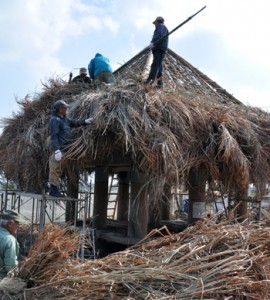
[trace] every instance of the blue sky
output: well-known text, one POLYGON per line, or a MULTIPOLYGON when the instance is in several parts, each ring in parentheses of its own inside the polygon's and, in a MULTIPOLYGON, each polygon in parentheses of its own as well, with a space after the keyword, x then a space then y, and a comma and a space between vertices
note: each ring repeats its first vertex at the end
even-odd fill
POLYGON ((8 117, 18 110, 15 98, 21 99, 28 95, 32 96, 41 91, 42 83, 52 77, 61 77, 67 81, 70 70, 76 76, 79 68, 87 65, 97 52, 101 53, 110 58, 114 70, 130 59, 149 44, 154 28, 152 21, 158 16, 163 16, 168 29, 171 30, 194 13, 206 5, 206 9, 176 32, 170 36, 169 47, 244 103, 270 110, 270 41, 270 21, 269 14, 270 2, 266 0, 253 1, 249 0, 139 0, 133 1, 119 0, 3 0, 0 3, 0 31, 1 105, 0 118, 8 117))

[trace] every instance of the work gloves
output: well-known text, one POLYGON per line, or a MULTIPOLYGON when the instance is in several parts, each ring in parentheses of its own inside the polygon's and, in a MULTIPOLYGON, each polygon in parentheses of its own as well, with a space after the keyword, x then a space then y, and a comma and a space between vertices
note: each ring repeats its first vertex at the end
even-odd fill
POLYGON ((56 150, 55 153, 55 159, 56 161, 60 161, 61 160, 63 155, 61 151, 62 150, 56 150))
POLYGON ((90 124, 92 122, 93 118, 87 118, 86 120, 85 118, 85 123, 88 124, 90 124))

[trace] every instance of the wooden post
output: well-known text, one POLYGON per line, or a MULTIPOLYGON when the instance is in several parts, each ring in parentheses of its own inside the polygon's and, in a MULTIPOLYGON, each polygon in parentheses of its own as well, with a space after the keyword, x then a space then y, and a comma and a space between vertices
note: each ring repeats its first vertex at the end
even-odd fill
POLYGON ((129 172, 123 171, 122 171, 118 173, 118 196, 117 194, 118 199, 117 213, 117 220, 122 221, 127 221, 128 219, 129 196, 129 172))
POLYGON ((93 227, 98 229, 105 228, 106 226, 107 217, 108 195, 108 170, 106 167, 102 166, 96 166, 95 171, 95 181, 94 198, 93 219, 93 227))
POLYGON ((148 225, 147 227, 148 221, 148 189, 146 185, 146 178, 142 173, 132 172, 131 175, 131 192, 130 207, 130 211, 128 229, 128 236, 142 238, 146 236, 148 231, 148 225))
MULTIPOLYGON (((67 194, 69 197, 77 199, 78 198, 79 188, 79 173, 77 169, 73 170, 68 168, 67 183, 67 194)), ((74 221, 75 224, 77 220, 77 216, 75 216, 76 208, 76 206, 79 204, 75 201, 67 201, 66 204, 66 210, 65 221, 68 222, 74 221)))
POLYGON ((238 206, 239 203, 239 205, 237 209, 237 216, 239 221, 242 222, 248 217, 247 203, 248 201, 248 185, 245 185, 237 190, 235 194, 235 202, 238 206))
POLYGON ((188 224, 191 224, 205 216, 206 212, 205 201, 205 195, 206 175, 206 171, 203 167, 198 169, 194 169, 190 170, 189 177, 189 207, 188 220, 188 224))

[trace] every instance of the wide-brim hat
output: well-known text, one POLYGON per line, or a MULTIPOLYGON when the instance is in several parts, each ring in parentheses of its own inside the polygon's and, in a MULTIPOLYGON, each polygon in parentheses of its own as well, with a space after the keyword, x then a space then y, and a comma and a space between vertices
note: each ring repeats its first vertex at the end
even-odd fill
POLYGON ((28 222, 25 218, 15 211, 13 210, 8 210, 4 211, 0 216, 0 219, 7 220, 13 220, 23 224, 23 223, 27 223, 28 222))

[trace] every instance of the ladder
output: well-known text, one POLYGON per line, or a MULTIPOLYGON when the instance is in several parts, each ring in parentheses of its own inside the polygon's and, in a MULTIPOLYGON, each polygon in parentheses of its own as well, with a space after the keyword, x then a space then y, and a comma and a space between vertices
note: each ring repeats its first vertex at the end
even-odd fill
POLYGON ((108 198, 107 213, 107 217, 111 219, 115 219, 116 212, 117 206, 117 200, 119 184, 118 183, 118 175, 114 173, 111 177, 111 180, 109 186, 108 198))

